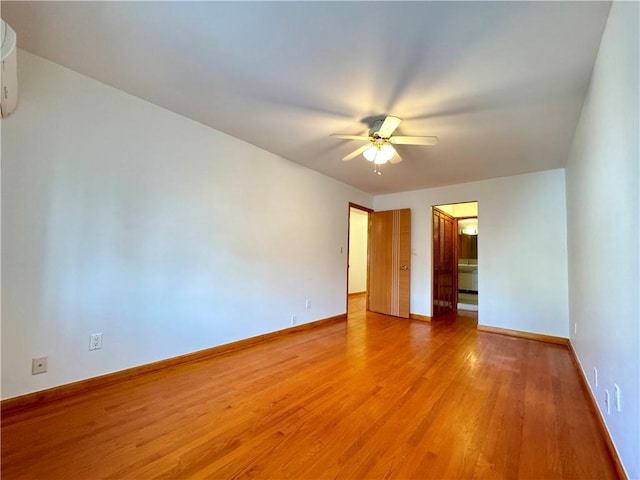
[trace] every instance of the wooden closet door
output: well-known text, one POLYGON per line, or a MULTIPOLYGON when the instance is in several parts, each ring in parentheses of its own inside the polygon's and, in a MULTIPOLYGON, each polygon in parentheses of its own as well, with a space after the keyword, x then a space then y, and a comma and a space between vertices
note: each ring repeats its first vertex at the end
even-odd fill
POLYGON ((458 276, 457 257, 457 222, 455 218, 434 207, 432 217, 433 223, 433 303, 432 314, 433 318, 457 311, 458 276))
POLYGON ((409 318, 410 304, 410 273, 411 245, 411 209, 371 212, 369 227, 369 248, 367 302, 367 308, 371 311, 405 318, 409 318))

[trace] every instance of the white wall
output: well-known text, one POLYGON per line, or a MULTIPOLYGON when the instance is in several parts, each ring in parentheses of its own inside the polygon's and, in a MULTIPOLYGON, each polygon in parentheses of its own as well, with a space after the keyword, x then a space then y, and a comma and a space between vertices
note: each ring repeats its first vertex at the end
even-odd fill
POLYGON ((640 351, 639 211, 639 87, 639 4, 635 2, 613 2, 588 91, 574 139, 566 173, 568 227, 571 340, 628 475, 632 479, 640 478, 640 351), (622 411, 607 414, 604 405, 604 391, 613 392, 614 383, 621 387, 622 411), (593 379, 593 367, 599 370, 599 383, 596 388, 593 379))
POLYGON ((564 169, 558 169, 536 173, 374 197, 375 210, 402 208, 412 208, 412 239, 411 312, 431 316, 432 278, 432 245, 431 206, 437 205, 478 200, 478 220, 482 231, 478 241, 479 285, 479 324, 564 337, 568 337, 568 310, 565 189, 564 169))
POLYGON ((349 264, 348 293, 357 293, 366 291, 367 281, 367 257, 368 215, 365 211, 351 208, 350 223, 349 250, 349 264))
POLYGON ((302 323, 345 313, 346 251, 349 201, 370 207, 372 197, 255 147, 20 50, 19 55, 21 98, 15 114, 2 121, 2 398, 6 398, 289 327, 292 314, 302 323), (31 376, 31 357, 49 356, 49 373, 31 376), (104 332, 102 350, 88 351, 90 333, 104 332), (312 309, 305 309, 306 298, 311 299, 312 309))

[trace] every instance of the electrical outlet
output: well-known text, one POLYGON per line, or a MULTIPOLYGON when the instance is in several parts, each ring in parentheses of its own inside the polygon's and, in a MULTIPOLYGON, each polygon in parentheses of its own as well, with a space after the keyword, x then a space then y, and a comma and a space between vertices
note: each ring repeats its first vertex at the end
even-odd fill
POLYGON ((598 386, 598 372, 596 367, 593 367, 594 377, 593 375, 594 381, 594 387, 597 388, 598 386))
POLYGON ((608 389, 605 389, 604 401, 606 409, 606 413, 609 414, 610 414, 610 395, 608 389))
POLYGON ((306 301, 305 305, 306 309, 310 309, 311 307, 311 301, 310 299, 306 299, 306 301))
POLYGON ((32 361, 32 375, 40 374, 43 373, 47 372, 47 369, 48 357, 44 357, 33 358, 32 361))
POLYGON ((296 315, 292 315, 291 318, 291 325, 296 325, 297 321, 297 319, 296 315))
POLYGON ((102 347, 102 333, 95 333, 97 334, 92 334, 90 337, 90 341, 89 350, 94 350, 101 349, 102 347))
POLYGON ((617 412, 621 412, 621 406, 620 391, 620 387, 616 384, 614 384, 614 399, 617 412))

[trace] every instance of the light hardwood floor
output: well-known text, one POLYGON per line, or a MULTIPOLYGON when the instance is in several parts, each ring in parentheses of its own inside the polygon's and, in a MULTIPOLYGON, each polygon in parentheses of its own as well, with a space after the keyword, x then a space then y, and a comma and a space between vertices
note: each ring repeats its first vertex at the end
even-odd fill
POLYGON ((362 312, 363 296, 350 298, 349 321, 293 334, 239 351, 149 374, 58 402, 5 416, 2 420, 2 479, 94 479, 279 478, 302 479, 333 478, 462 479, 466 478, 591 479, 616 478, 612 463, 566 347, 476 331, 472 318, 427 323, 362 312))

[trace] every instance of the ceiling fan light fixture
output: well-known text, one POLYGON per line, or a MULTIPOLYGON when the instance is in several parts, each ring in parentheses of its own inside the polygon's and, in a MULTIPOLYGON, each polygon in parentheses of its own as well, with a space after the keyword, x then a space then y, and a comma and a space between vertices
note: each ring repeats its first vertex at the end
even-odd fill
POLYGON ((361 140, 367 142, 341 159, 344 161, 349 161, 357 157, 361 154, 370 162, 374 163, 375 167, 374 171, 379 174, 378 166, 389 162, 393 164, 400 163, 403 159, 392 146, 396 144, 403 145, 436 145, 438 142, 438 138, 434 136, 406 136, 392 135, 396 131, 402 120, 398 117, 388 116, 383 119, 379 119, 374 122, 369 130, 368 136, 363 135, 341 134, 333 134, 332 136, 349 140, 361 140))
POLYGON ((375 159, 379 150, 377 146, 373 145, 371 145, 363 152, 363 156, 370 162, 373 162, 375 159))
POLYGON ((373 144, 363 152, 363 155, 367 160, 376 164, 383 164, 390 160, 395 154, 395 149, 389 144, 386 143, 380 146, 373 144))

